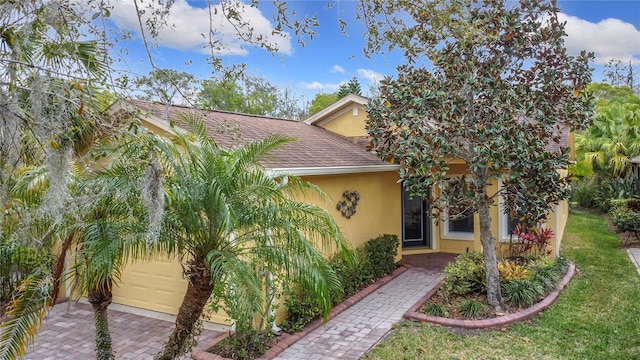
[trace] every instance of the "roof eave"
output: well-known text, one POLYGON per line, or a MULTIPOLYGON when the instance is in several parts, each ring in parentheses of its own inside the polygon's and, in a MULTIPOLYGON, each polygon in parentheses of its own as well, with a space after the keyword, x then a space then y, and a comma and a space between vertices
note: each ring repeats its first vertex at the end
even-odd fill
POLYGON ((397 171, 400 169, 400 165, 396 164, 383 164, 381 165, 372 165, 350 166, 315 167, 278 168, 271 168, 269 170, 275 173, 285 173, 297 176, 331 175, 361 173, 384 172, 397 171))

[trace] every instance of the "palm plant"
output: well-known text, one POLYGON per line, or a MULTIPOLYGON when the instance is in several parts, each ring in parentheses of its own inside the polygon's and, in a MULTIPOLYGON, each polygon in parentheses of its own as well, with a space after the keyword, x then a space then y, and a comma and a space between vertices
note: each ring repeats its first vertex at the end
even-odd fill
POLYGON ((261 309, 267 300, 263 290, 264 269, 276 273, 285 281, 296 281, 305 285, 327 315, 330 305, 329 291, 339 289, 339 281, 326 263, 322 251, 335 250, 348 254, 347 246, 335 222, 325 210, 309 203, 292 200, 292 195, 307 191, 319 193, 319 189, 293 176, 275 174, 265 171, 258 163, 272 150, 291 139, 276 135, 232 149, 221 148, 207 133, 202 121, 191 118, 184 118, 193 133, 183 134, 176 132, 174 141, 160 144, 159 154, 166 169, 166 186, 167 196, 160 242, 166 243, 170 251, 179 255, 184 263, 184 276, 188 281, 188 286, 177 316, 175 327, 158 359, 175 359, 190 350, 202 313, 214 289, 225 288, 221 296, 235 304, 233 313, 246 315, 261 309))
POLYGON ((637 104, 613 102, 605 106, 598 107, 594 124, 576 137, 576 147, 579 154, 582 158, 582 163, 604 177, 626 177, 630 172, 631 164, 630 159, 640 153, 640 108, 637 104))
MULTIPOLYGON (((78 295, 86 295, 94 310, 96 329, 96 350, 98 359, 113 359, 106 310, 111 301, 111 288, 118 280, 123 266, 130 260, 148 258, 157 248, 147 246, 148 221, 145 208, 140 195, 144 190, 140 180, 149 161, 142 156, 128 152, 129 148, 124 146, 115 148, 122 151, 112 153, 114 160, 107 168, 83 172, 76 166, 72 166, 66 183, 70 190, 72 208, 67 210, 62 218, 50 213, 43 205, 49 190, 49 172, 46 166, 22 169, 11 190, 13 221, 4 221, 2 234, 10 238, 2 244, 18 243, 32 246, 38 251, 57 249, 56 264, 40 263, 20 285, 8 310, 13 319, 2 324, 2 333, 0 339, 0 359, 14 359, 24 355, 27 345, 32 342, 47 312, 55 302, 60 281, 65 279, 72 282, 78 295), (68 273, 63 266, 71 253, 75 265, 68 273), (30 221, 20 221, 23 217, 30 221)), ((135 142, 145 142, 144 134, 128 141, 135 142)))
POLYGON ((141 200, 142 189, 139 181, 145 161, 137 162, 126 156, 119 156, 106 169, 94 171, 81 183, 78 190, 84 196, 87 208, 82 211, 83 217, 76 222, 72 229, 78 249, 74 258, 76 263, 70 274, 77 294, 86 294, 88 301, 93 306, 96 332, 96 358, 100 360, 109 360, 114 358, 108 325, 107 308, 111 303, 113 286, 119 280, 122 270, 129 260, 148 259, 153 253, 154 248, 147 246, 147 237, 148 223, 144 206, 141 200))
MULTIPOLYGON (((2 255, 9 256, 1 261, 12 263, 12 259, 16 252, 11 250, 20 249, 37 254, 47 254, 59 241, 58 232, 61 228, 60 224, 53 221, 51 216, 39 210, 47 185, 46 170, 42 167, 22 167, 15 174, 8 196, 10 206, 6 209, 0 232, 3 250, 2 255)), ((34 267, 20 274, 21 279, 17 284, 17 288, 11 294, 11 300, 7 309, 8 320, 0 324, 0 359, 15 359, 25 354, 27 345, 32 342, 49 308, 54 301, 52 294, 56 284, 53 274, 54 270, 51 261, 36 262, 34 267)))

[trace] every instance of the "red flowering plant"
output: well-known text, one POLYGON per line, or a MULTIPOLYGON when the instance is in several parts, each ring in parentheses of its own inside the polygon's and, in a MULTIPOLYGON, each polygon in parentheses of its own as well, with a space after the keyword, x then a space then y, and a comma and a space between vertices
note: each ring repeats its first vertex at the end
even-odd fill
POLYGON ((518 223, 513 230, 513 236, 517 239, 514 241, 510 241, 509 255, 513 257, 523 257, 529 255, 539 256, 551 254, 551 250, 547 248, 555 234, 551 229, 548 229, 540 225, 528 228, 527 228, 518 223))

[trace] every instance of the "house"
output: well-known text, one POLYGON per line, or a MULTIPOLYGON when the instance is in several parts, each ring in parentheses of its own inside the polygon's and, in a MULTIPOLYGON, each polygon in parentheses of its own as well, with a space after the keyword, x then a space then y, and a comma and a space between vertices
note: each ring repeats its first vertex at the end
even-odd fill
MULTIPOLYGON (((180 106, 170 106, 140 101, 120 101, 110 108, 114 116, 129 116, 137 111, 145 127, 158 134, 171 134, 168 119, 179 119, 181 115, 196 113, 204 122, 217 142, 223 146, 229 146, 263 138, 272 133, 278 133, 298 139, 277 150, 263 165, 271 171, 286 171, 318 186, 331 197, 332 203, 319 199, 304 199, 315 202, 329 211, 353 246, 358 247, 381 234, 396 234, 401 241, 398 245, 398 260, 407 255, 434 252, 460 253, 481 250, 479 223, 477 214, 461 220, 436 219, 429 215, 428 204, 419 198, 411 199, 398 180, 399 165, 383 161, 365 149, 366 143, 367 98, 350 94, 303 122, 260 116, 217 111, 202 111, 180 106), (356 195, 359 200, 350 208, 356 195)), ((129 265, 123 274, 121 283, 113 292, 113 303, 169 314, 176 314, 186 287, 179 262, 173 259, 159 259, 150 263, 138 263, 129 265)), ((557 255, 568 213, 567 201, 557 207, 545 226, 553 230, 556 235, 550 249, 557 255)), ((494 234, 500 239, 508 239, 509 221, 496 204, 492 209, 494 234)), ((450 174, 454 176, 466 173, 466 164, 461 160, 453 159, 450 163, 450 174)), ((212 316, 211 321, 228 325, 226 314, 219 313, 212 316)), ((493 184, 491 191, 497 191, 499 184, 493 184)), ((568 143, 570 139, 567 133, 563 140, 568 143)))

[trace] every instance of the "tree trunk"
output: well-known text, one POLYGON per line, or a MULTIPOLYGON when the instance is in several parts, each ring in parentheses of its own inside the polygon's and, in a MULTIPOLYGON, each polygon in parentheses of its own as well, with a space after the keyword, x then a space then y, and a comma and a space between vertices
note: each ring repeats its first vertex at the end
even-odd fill
POLYGON ((208 267, 204 261, 193 260, 189 262, 185 271, 185 275, 188 280, 188 287, 176 318, 175 327, 163 350, 156 358, 160 360, 171 360, 176 359, 190 351, 194 344, 193 337, 199 335, 195 330, 204 308, 213 290, 213 285, 208 267))
POLYGON ((55 265, 53 274, 54 284, 52 294, 51 307, 55 306, 57 300, 59 296, 59 291, 62 274, 64 270, 65 262, 66 257, 68 253, 74 238, 74 234, 72 231, 67 237, 61 246, 55 265))
POLYGON ((497 259, 495 247, 495 239, 491 231, 491 219, 489 203, 483 202, 478 208, 480 227, 481 242, 483 247, 483 255, 486 272, 487 298, 489 305, 493 307, 497 314, 504 312, 504 308, 499 279, 499 272, 497 266, 497 259))
POLYGON ((108 325, 108 320, 107 309, 112 300, 112 293, 105 289, 92 289, 88 291, 88 300, 93 308, 96 333, 95 335, 96 349, 96 359, 101 360, 111 360, 115 359, 112 348, 112 342, 108 325))

